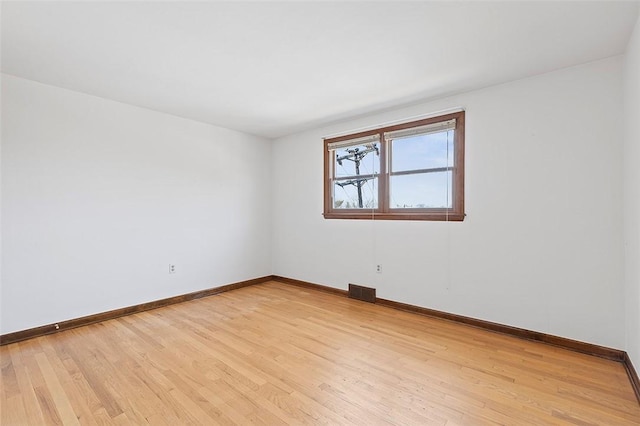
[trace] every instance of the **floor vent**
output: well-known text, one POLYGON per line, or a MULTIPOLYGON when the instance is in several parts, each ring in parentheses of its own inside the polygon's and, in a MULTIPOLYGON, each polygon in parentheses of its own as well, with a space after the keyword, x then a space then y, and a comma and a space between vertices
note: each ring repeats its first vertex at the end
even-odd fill
POLYGON ((348 294, 349 298, 351 298, 373 303, 375 303, 376 299, 376 289, 352 284, 349 284, 349 289, 348 294))

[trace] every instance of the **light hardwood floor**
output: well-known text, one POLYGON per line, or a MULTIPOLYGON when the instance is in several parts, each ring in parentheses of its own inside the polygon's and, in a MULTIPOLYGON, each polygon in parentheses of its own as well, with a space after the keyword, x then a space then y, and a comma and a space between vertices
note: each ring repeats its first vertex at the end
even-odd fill
POLYGON ((1 347, 2 382, 0 395, 1 425, 93 424, 180 425, 246 424, 465 425, 510 424, 640 425, 640 409, 622 364, 462 325, 275 282, 271 282, 1 347))

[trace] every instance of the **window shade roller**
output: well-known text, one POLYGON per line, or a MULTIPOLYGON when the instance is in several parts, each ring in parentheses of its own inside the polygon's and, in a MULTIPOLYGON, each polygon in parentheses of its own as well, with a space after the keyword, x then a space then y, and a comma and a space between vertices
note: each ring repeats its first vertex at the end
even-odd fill
POLYGON ((380 141, 379 134, 374 134, 376 135, 371 135, 359 138, 345 140, 343 141, 329 143, 327 146, 329 150, 335 150, 355 146, 377 143, 380 141))
POLYGON ((389 132, 385 133, 385 139, 389 140, 401 138, 418 135, 423 135, 436 133, 443 132, 450 130, 454 130, 456 126, 456 119, 452 119, 446 121, 429 124, 424 126, 416 127, 394 131, 389 132))

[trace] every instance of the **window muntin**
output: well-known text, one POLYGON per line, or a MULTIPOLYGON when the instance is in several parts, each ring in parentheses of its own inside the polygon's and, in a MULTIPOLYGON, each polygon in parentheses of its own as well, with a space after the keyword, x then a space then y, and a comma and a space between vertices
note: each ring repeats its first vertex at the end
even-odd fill
POLYGON ((369 131, 325 140, 325 218, 439 220, 462 221, 464 216, 464 111, 443 116, 376 129, 369 131))

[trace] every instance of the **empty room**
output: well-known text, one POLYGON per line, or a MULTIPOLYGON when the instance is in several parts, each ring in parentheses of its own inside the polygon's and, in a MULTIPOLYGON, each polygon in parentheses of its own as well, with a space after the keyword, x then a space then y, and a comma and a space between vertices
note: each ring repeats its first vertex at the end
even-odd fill
POLYGON ((318 425, 640 425, 640 1, 625 1, 257 1, 4 1, 0 3, 1 128, 0 165, 0 425, 318 425))

